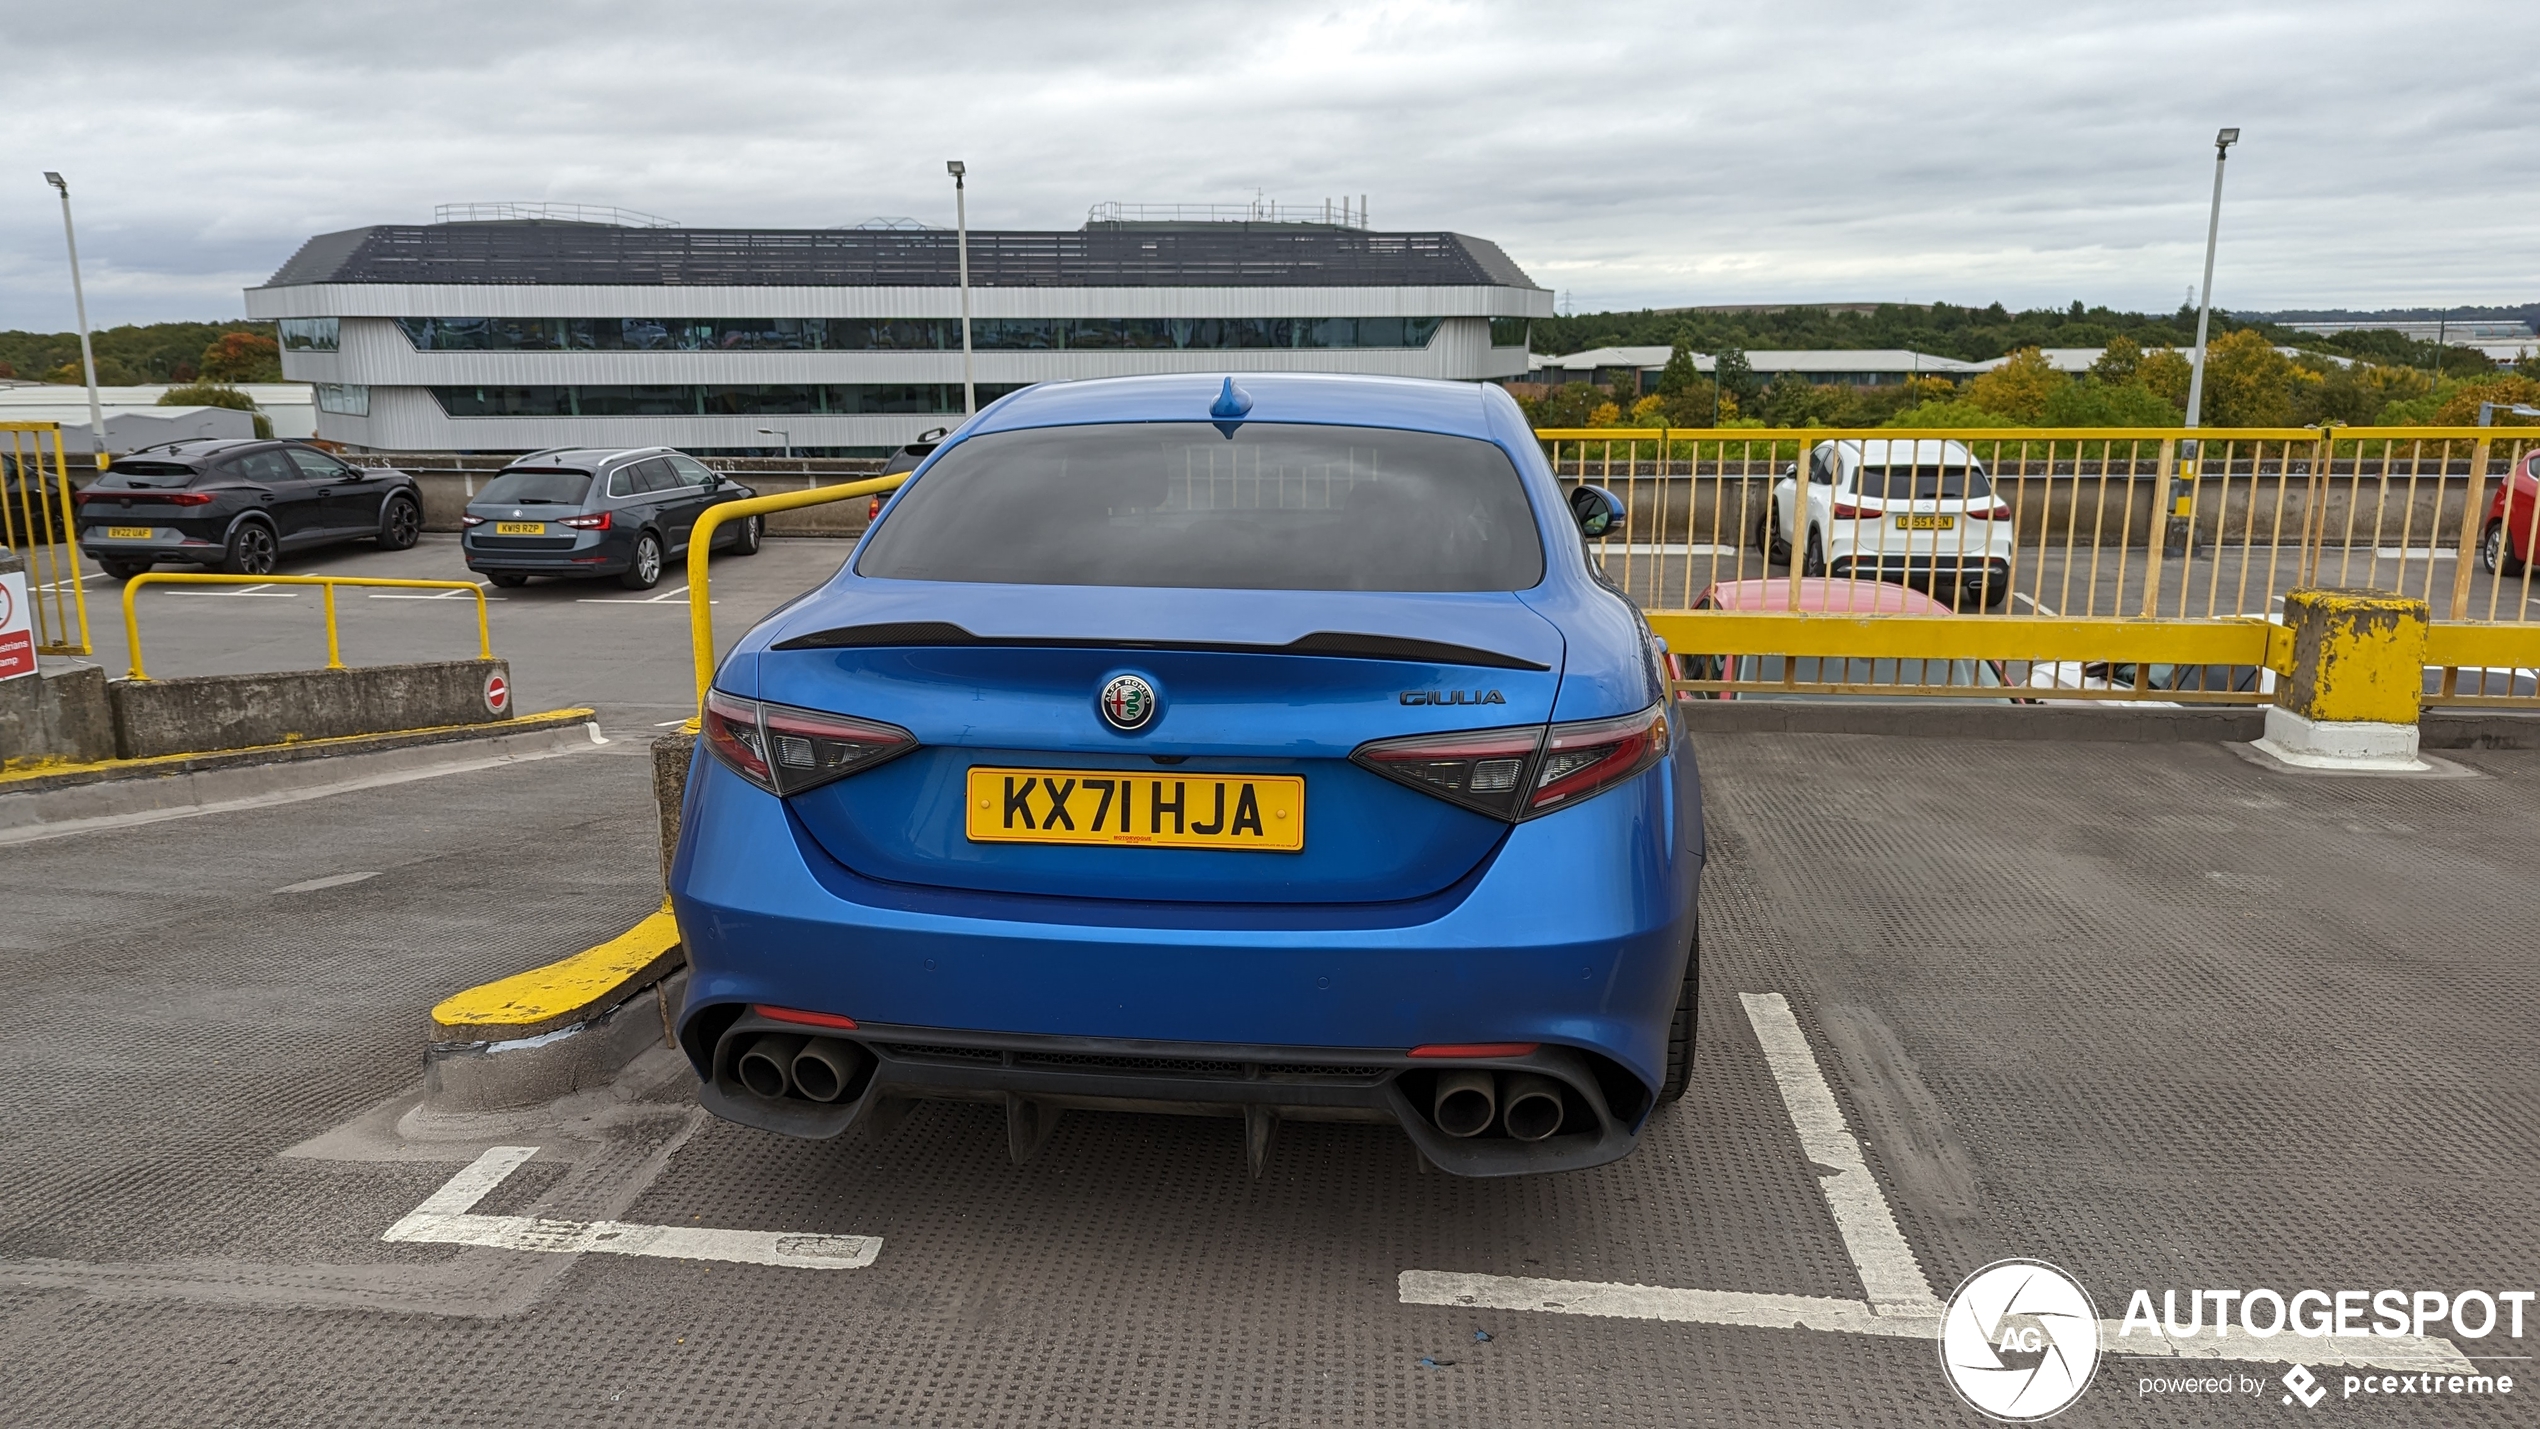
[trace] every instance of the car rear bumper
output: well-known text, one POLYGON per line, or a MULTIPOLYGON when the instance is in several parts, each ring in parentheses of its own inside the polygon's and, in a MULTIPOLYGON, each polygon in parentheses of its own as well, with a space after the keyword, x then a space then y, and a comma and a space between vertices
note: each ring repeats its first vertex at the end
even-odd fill
POLYGON ((218 534, 162 524, 153 526, 151 537, 108 537, 101 526, 80 529, 78 543, 81 554, 93 560, 126 562, 173 561, 215 561, 221 559, 226 549, 218 534))
POLYGON ((860 1025, 852 1034, 795 1026, 789 1032, 866 1039, 880 1096, 999 1097, 1226 1111, 1252 1106, 1398 1122, 1439 1166, 1466 1174, 1508 1174, 1597 1164, 1627 1153, 1652 1102, 1689 946, 1700 857, 1671 819, 1669 765, 1574 808, 1514 827, 1498 852, 1446 893, 1396 904, 1232 906, 977 894, 867 880, 829 858, 780 803, 700 753, 693 770, 670 885, 692 972, 679 1032, 715 1111, 734 1120, 799 1135, 836 1135, 865 1112, 755 1096, 730 1078, 736 1028, 759 1028, 753 1004, 847 1016, 860 1025), (1444 1065, 1540 1071, 1574 1092, 1573 1121, 1548 1142, 1446 1137, 1419 1099, 1444 1065), (1538 1043, 1539 1052, 1515 1059, 1411 1059, 1415 1046, 1538 1043), (989 1058, 899 1053, 893 1047, 963 1047, 993 1052, 989 1058), (1354 1079, 1289 1075, 1299 1066, 1372 1068, 1354 1079), (1214 1070, 1150 1066, 1155 1058, 1214 1070))
POLYGON ((619 574, 632 563, 632 543, 613 532, 579 537, 572 546, 550 549, 490 548, 480 545, 474 533, 462 537, 462 557, 469 570, 559 576, 619 574))

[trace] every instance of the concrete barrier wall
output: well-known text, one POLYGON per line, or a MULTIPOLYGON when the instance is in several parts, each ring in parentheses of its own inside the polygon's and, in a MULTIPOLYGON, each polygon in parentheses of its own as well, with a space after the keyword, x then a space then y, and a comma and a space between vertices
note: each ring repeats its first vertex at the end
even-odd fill
POLYGON ((111 682, 115 754, 127 758, 235 749, 319 739, 496 721, 511 716, 508 698, 498 711, 486 699, 489 678, 510 682, 507 661, 494 659, 111 682))
POLYGON ((44 657, 37 675, 0 682, 0 769, 24 767, 49 761, 86 762, 112 758, 115 751, 114 725, 105 672, 99 667, 44 657))

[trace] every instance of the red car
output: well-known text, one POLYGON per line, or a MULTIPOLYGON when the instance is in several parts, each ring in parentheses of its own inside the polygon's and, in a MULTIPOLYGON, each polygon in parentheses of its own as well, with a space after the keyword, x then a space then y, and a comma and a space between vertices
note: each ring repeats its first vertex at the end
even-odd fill
POLYGON ((2480 557, 2483 568, 2491 574, 2510 577, 2521 575, 2534 553, 2536 527, 2540 527, 2540 452, 2525 457, 2508 479, 2498 485, 2492 495, 2481 536, 2480 557))
MULTIPOLYGON (((1937 685, 1966 687, 1974 699, 1984 702, 2022 702, 2018 698, 1975 694, 1979 690, 2003 690, 2009 683, 1999 661, 1805 657, 1789 663, 1780 655, 1734 657, 1687 652, 1675 655, 1679 678, 1771 682, 1789 677, 1799 682, 1862 686, 1937 685)), ((1799 581, 1799 613, 1825 614, 1950 616, 1952 608, 1916 590, 1876 580, 1802 576, 1799 581)), ((1693 609, 1773 613, 1790 610, 1791 582, 1787 576, 1716 582, 1695 601, 1693 609)), ((1686 694, 1695 699, 1821 699, 1846 697, 1811 692, 1794 694, 1751 689, 1686 694)))

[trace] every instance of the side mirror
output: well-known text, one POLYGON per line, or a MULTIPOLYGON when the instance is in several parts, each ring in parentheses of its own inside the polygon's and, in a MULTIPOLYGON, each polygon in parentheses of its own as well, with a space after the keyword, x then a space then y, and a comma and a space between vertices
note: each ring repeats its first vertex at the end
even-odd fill
POLYGON ((1626 507, 1621 499, 1605 488, 1582 484, 1570 493, 1568 503, 1584 537, 1591 539, 1601 539, 1610 535, 1623 526, 1626 516, 1626 507))
POLYGON ((1796 478, 1799 474, 1799 468, 1796 462, 1785 465, 1780 474, 1783 478, 1796 478))

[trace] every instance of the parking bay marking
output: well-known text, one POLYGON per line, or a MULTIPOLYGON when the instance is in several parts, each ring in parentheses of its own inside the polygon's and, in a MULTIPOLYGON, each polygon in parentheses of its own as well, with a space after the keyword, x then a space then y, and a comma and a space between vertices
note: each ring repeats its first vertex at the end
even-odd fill
POLYGON ((275 894, 297 894, 317 891, 359 882, 378 876, 377 871, 363 871, 346 873, 316 878, 275 889, 275 894))
MULTIPOLYGON (((1806 1156, 1816 1165, 1829 1210, 1869 1299, 1865 1300, 1414 1270, 1398 1275, 1399 1303, 1765 1328, 1788 1328, 1930 1340, 1938 1336, 1943 1308, 1905 1240, 1784 996, 1770 993, 1740 995, 1806 1156)), ((2381 1339, 2368 1348, 2346 1349, 2329 1339, 2304 1339, 2272 1349, 2273 1340, 2176 1339, 2160 1332, 2120 1337, 2122 1320, 2101 1320, 2098 1339, 2103 1353, 2127 1356, 2472 1372, 2470 1360, 2448 1340, 2434 1336, 2381 1339)))
POLYGON ((472 1208, 539 1150, 535 1147, 497 1146, 486 1151, 381 1236, 381 1240, 570 1254, 590 1252, 813 1269, 854 1269, 872 1265, 883 1243, 878 1236, 806 1234, 635 1224, 610 1221, 580 1222, 524 1216, 473 1215, 472 1208))
MULTIPOLYGON (((651 597, 594 597, 576 598, 576 603, 657 606, 675 603, 684 603, 688 587, 683 586, 651 597)), ((720 604, 719 600, 710 598, 708 604, 720 604)))

